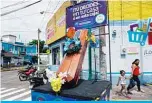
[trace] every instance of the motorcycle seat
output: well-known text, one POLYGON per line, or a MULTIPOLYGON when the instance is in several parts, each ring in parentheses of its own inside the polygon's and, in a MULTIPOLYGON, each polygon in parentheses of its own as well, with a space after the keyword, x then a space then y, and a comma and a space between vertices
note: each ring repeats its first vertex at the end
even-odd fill
POLYGON ((20 70, 17 72, 26 72, 30 71, 25 69, 24 70, 20 70))

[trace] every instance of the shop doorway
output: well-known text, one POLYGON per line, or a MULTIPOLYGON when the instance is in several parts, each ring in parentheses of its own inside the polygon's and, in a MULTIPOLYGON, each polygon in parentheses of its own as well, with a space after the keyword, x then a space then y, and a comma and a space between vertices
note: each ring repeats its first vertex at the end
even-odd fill
POLYGON ((60 65, 60 48, 58 47, 54 48, 52 50, 52 64, 55 65, 60 65))
POLYGON ((10 66, 11 61, 11 57, 3 57, 3 67, 5 67, 9 68, 10 66))

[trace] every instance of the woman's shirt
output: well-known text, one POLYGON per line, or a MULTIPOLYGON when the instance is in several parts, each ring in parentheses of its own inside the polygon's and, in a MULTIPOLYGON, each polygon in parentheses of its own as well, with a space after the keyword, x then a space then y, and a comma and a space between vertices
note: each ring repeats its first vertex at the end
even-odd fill
POLYGON ((139 69, 140 69, 139 66, 135 66, 135 68, 133 72, 133 75, 138 76, 140 74, 139 69))

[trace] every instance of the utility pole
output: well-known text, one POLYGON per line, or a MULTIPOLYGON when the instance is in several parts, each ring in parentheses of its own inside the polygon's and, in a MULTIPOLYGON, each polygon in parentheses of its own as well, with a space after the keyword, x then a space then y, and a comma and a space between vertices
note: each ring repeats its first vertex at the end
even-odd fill
MULTIPOLYGON (((112 85, 112 73, 110 72, 112 72, 111 67, 111 40, 110 42, 111 39, 110 28, 110 24, 109 20, 110 22, 109 17, 109 1, 107 1, 107 7, 108 11, 107 9, 108 14, 107 12, 108 16, 108 26, 109 40, 109 61, 110 75, 110 81, 112 85)), ((111 90, 112 88, 112 87, 111 85, 111 90)))
MULTIPOLYGON (((143 74, 144 76, 143 71, 143 48, 140 44, 140 62, 141 66, 140 64, 141 68, 141 73, 142 71, 141 78, 141 84, 143 84, 144 83, 143 78, 143 74)), ((139 11, 140 9, 139 13, 140 21, 139 20, 140 24, 141 28, 143 24, 142 21, 142 1, 139 1, 139 11)))
POLYGON ((103 80, 107 80, 107 66, 106 61, 107 63, 106 59, 106 55, 103 51, 103 47, 106 46, 106 42, 105 38, 106 40, 106 35, 104 35, 105 33, 105 26, 101 26, 100 28, 99 26, 99 38, 100 42, 99 47, 100 47, 99 52, 99 59, 100 63, 99 61, 100 68, 101 78, 103 80))
POLYGON ((38 29, 38 70, 40 70, 39 66, 40 64, 40 34, 41 32, 39 28, 38 29))

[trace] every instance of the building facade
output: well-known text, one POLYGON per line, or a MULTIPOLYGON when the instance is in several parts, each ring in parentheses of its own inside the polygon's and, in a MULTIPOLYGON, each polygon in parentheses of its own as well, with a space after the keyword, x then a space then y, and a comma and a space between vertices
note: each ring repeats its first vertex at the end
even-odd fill
MULTIPOLYGON (((106 68, 106 70, 99 67, 100 62, 99 57, 100 55, 99 48, 96 48, 96 52, 98 59, 97 67, 97 71, 101 73, 105 72, 107 73, 107 77, 109 80, 110 66, 113 78, 113 82, 116 83, 117 77, 119 75, 119 71, 123 69, 124 70, 129 74, 130 74, 131 70, 131 66, 132 62, 136 59, 140 59, 140 63, 141 71, 144 75, 141 76, 142 81, 145 82, 152 82, 152 69, 151 71, 152 63, 149 61, 152 60, 152 30, 151 32, 152 24, 152 2, 150 1, 118 1, 112 2, 114 1, 108 1, 109 17, 109 25, 105 27, 105 33, 109 35, 104 35, 102 36, 102 40, 104 43, 102 50, 105 56, 103 61, 106 65, 107 66, 102 68, 106 68), (140 34, 137 36, 129 36, 131 35, 135 33, 135 32, 140 32, 141 29, 146 34, 142 36, 140 34), (135 28, 132 28, 132 25, 135 26, 135 28), (134 38, 137 38, 133 40, 130 40, 134 38), (109 44, 110 45, 110 51, 109 49, 109 44), (130 30, 132 31, 130 35, 130 30), (111 54, 110 56, 109 52, 109 50, 111 54), (109 37, 110 34, 110 39, 109 37)), ((64 34, 61 39, 47 39, 47 41, 50 40, 50 42, 47 42, 51 51, 52 51, 50 55, 50 64, 53 65, 58 65, 58 60, 62 61, 64 54, 63 50, 65 37, 65 29, 63 32, 60 28, 60 32, 59 34, 54 30, 51 35, 57 36, 59 37, 64 34), (57 58, 60 57, 59 59, 57 58)), ((83 70, 88 71, 89 67, 88 48, 87 51, 85 55, 83 66, 82 65, 83 70)), ((92 28, 92 32, 96 35, 102 34, 99 26, 95 28, 92 28)), ((54 21, 53 18, 49 21, 47 28, 51 28, 52 30, 53 24, 55 28, 55 19, 54 21), (51 25, 52 23, 52 26, 48 26, 51 25)), ((92 63, 92 69, 94 72, 94 58, 93 56, 94 52, 92 48, 92 55, 91 53, 92 63)), ((48 34, 45 35, 48 36, 48 34)))
POLYGON ((37 49, 36 45, 26 45, 25 48, 26 51, 25 52, 26 56, 25 54, 24 59, 26 61, 30 61, 35 64, 36 62, 37 64, 37 57, 36 59, 37 55, 37 49))
POLYGON ((46 43, 51 51, 50 56, 49 54, 50 58, 50 63, 48 64, 53 65, 59 65, 61 62, 63 58, 64 54, 63 49, 66 33, 66 22, 65 24, 66 16, 66 7, 70 6, 71 4, 71 2, 69 1, 67 1, 62 4, 62 5, 57 11, 54 15, 49 21, 46 28, 46 43))
MULTIPOLYGON (((23 63, 26 58, 26 56, 30 56, 28 57, 32 58, 32 56, 36 56, 37 54, 36 46, 34 44, 33 46, 25 45, 25 44, 20 42, 16 42, 16 36, 12 35, 4 35, 3 37, 2 35, 1 42, 1 65, 2 67, 6 67, 10 66, 10 67, 14 66, 23 65, 23 63)), ((32 60, 28 58, 27 61, 31 61, 32 60)))

